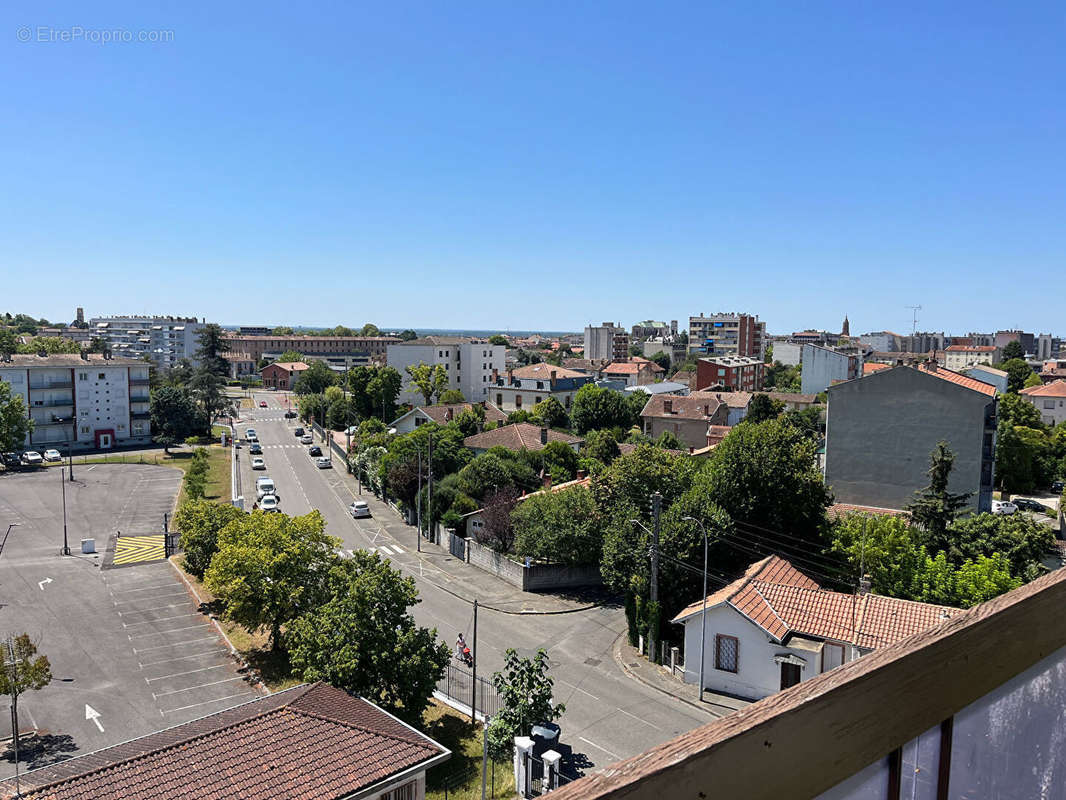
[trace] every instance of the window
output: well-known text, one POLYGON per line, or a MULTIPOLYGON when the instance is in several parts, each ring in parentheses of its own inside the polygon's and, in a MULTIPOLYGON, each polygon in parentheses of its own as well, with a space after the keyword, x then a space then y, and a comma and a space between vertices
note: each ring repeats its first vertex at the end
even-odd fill
POLYGON ((88 374, 85 372, 80 372, 79 375, 79 381, 84 381, 88 379, 88 374))
POLYGON ((822 654, 822 671, 824 672, 836 667, 844 663, 844 645, 826 642, 823 647, 822 654))
POLYGON ((736 673, 738 672, 738 652, 739 646, 737 637, 719 634, 715 635, 715 668, 721 670, 736 673))
POLYGON ((498 406, 502 406, 503 401, 502 396, 502 394, 498 393, 497 392, 496 399, 496 405, 498 406))
POLYGON ((105 380, 106 378, 106 374, 104 373, 98 373, 98 380, 105 380))
POLYGON ((1055 408, 1055 400, 1044 400, 1044 409, 1051 409, 1055 408))
POLYGON ((522 396, 520 395, 516 395, 515 400, 515 404, 516 408, 521 408, 522 406, 522 396))

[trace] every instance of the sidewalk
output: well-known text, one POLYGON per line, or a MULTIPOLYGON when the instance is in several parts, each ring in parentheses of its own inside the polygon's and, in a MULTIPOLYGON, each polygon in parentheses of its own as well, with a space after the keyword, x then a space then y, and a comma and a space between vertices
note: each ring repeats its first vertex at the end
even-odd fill
POLYGON ((625 632, 616 639, 612 649, 614 660, 627 676, 649 687, 672 697, 704 712, 715 718, 720 718, 732 712, 748 706, 751 702, 705 690, 703 702, 699 700, 696 683, 685 683, 678 677, 673 677, 668 667, 662 667, 652 663, 638 653, 636 648, 629 646, 625 632))
MULTIPOLYGON (((576 591, 564 595, 526 592, 494 576, 455 557, 448 549, 446 535, 441 537, 444 544, 438 546, 424 537, 419 540, 415 526, 408 525, 397 512, 368 489, 358 493, 359 484, 354 475, 348 474, 343 463, 338 459, 334 472, 353 493, 368 503, 375 521, 385 533, 404 548, 406 555, 418 559, 412 570, 418 579, 432 583, 442 590, 468 602, 478 599, 479 607, 508 614, 542 615, 568 613, 585 610, 609 601, 609 596, 603 591, 576 591)), ((343 451, 346 443, 344 434, 333 432, 333 438, 343 451)), ((394 559, 403 566, 409 566, 405 561, 394 559)))

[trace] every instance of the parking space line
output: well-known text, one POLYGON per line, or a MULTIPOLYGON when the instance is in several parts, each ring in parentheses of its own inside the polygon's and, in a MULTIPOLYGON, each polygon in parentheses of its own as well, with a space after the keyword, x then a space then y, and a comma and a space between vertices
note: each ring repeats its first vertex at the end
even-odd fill
POLYGON ((130 640, 152 636, 165 635, 176 632, 195 629, 204 627, 202 623, 194 626, 187 626, 175 629, 165 630, 133 635, 127 635, 130 640))
POLYGON ((156 681, 163 680, 209 670, 224 668, 230 666, 229 664, 220 664, 202 668, 151 678, 145 678, 147 684, 156 681))
MULTIPOLYGON (((238 694, 201 702, 173 709, 161 710, 161 714, 172 713, 226 700, 241 697, 247 697, 247 693, 238 694)), ((255 694, 247 699, 250 700, 256 699, 255 694)))
POLYGON ((175 608, 185 605, 189 603, 176 603, 167 605, 142 609, 138 609, 124 612, 116 611, 119 616, 124 616, 130 614, 142 613, 151 611, 175 608))
POLYGON ((158 698, 166 696, 195 690, 205 688, 210 686, 223 684, 229 682, 246 680, 242 675, 198 685, 182 689, 159 693, 153 693, 153 698, 158 698))
POLYGON ((139 666, 143 669, 148 667, 171 663, 178 661, 190 660, 204 656, 215 655, 222 657, 226 654, 216 649, 210 651, 182 656, 175 658, 169 658, 155 662, 141 663, 139 661, 139 666))
POLYGON ((158 646, 148 647, 150 648, 133 649, 134 653, 146 652, 148 651, 169 648, 191 643, 206 641, 217 641, 217 635, 215 636, 207 637, 179 642, 175 642, 158 646))
POLYGON ((662 729, 655 725, 642 718, 635 715, 623 709, 619 708, 618 711, 648 726, 661 731, 662 729))
POLYGON ((583 741, 601 751, 605 753, 612 758, 619 761, 621 757, 603 747, 582 736, 577 737, 583 741))
POLYGON ((130 627, 140 625, 148 625, 163 621, 167 621, 176 619, 193 618, 197 618, 202 615, 197 612, 180 615, 139 622, 127 623, 123 623, 123 627, 130 627))
POLYGON ((143 591, 151 589, 166 588, 175 588, 175 584, 171 583, 159 584, 150 586, 140 587, 133 589, 111 590, 111 594, 135 592, 138 591, 143 591))

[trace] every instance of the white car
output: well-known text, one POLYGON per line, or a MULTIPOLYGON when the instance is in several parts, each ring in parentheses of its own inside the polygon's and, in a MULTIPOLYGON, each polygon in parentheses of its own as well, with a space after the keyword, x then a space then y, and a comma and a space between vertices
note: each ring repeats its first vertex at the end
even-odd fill
POLYGON ((245 432, 245 436, 246 440, 251 441, 257 441, 257 434, 254 428, 248 428, 245 432))
POLYGON ((257 499, 261 500, 264 496, 276 494, 276 486, 272 479, 268 477, 261 477, 256 480, 257 499))
POLYGON ((260 457, 254 457, 251 461, 251 469, 256 470, 265 470, 265 460, 260 457))
POLYGON ((55 449, 49 449, 44 452, 43 457, 45 461, 52 462, 57 462, 62 460, 62 456, 60 452, 55 449))
POLYGON ((40 465, 43 461, 41 454, 35 451, 27 451, 22 454, 21 459, 24 464, 31 465, 40 465))
POLYGON ((309 445, 313 443, 313 439, 312 435, 308 433, 303 435, 300 439, 301 444, 309 445))
POLYGON ((265 512, 279 512, 279 501, 276 495, 265 495, 259 502, 260 509, 265 512))
POLYGON ((332 467, 332 462, 330 458, 323 456, 316 458, 316 466, 320 469, 328 469, 332 467))
POLYGON ((350 515, 354 518, 367 518, 371 517, 371 512, 368 503, 364 501, 359 500, 352 502, 348 508, 350 515))
POLYGON ((1017 512, 1018 508, 1013 502, 1006 501, 992 500, 992 506, 991 513, 997 515, 1011 515, 1017 512))

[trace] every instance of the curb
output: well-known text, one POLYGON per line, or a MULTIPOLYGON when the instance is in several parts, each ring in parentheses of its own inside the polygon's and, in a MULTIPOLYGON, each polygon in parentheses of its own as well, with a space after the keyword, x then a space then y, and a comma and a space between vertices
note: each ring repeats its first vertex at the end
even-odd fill
POLYGON ((724 714, 710 709, 709 704, 701 705, 668 691, 657 685, 646 680, 627 666, 621 654, 621 641, 627 635, 624 630, 616 639, 612 646, 612 656, 616 663, 627 676, 643 685, 677 701, 708 714, 716 719, 721 719, 735 709, 728 709, 724 714))
MULTIPOLYGON (((493 606, 483 604, 479 602, 478 610, 489 610, 506 615, 521 616, 540 616, 561 615, 581 612, 589 610, 605 605, 611 599, 606 599, 589 605, 576 608, 551 611, 526 610, 516 611, 498 608, 493 606)), ((426 582, 462 601, 473 606, 473 600, 468 599, 449 589, 435 582, 423 577, 426 582)))

